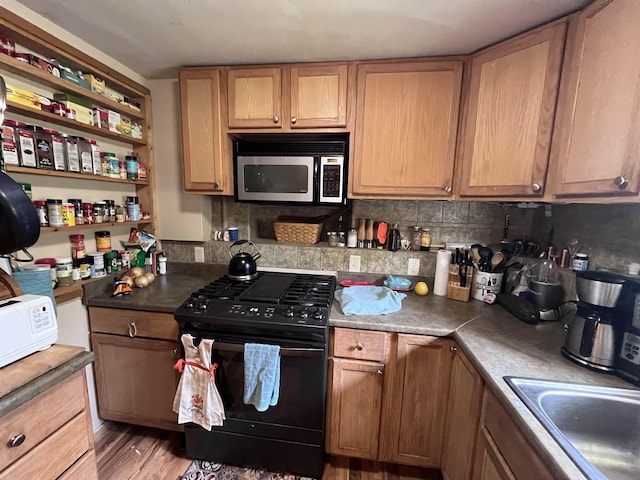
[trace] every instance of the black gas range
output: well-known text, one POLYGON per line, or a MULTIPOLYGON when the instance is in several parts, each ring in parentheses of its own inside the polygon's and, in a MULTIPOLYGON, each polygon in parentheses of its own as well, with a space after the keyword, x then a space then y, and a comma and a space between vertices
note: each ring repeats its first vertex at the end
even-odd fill
POLYGON ((321 479, 324 463, 325 419, 325 404, 327 383, 328 321, 336 283, 335 276, 260 272, 255 280, 237 281, 221 277, 195 292, 176 310, 174 315, 180 327, 180 335, 188 333, 197 338, 213 339, 212 363, 218 364, 215 382, 222 399, 226 416, 223 426, 213 427, 210 432, 194 424, 185 424, 186 454, 190 458, 290 473, 321 479), (243 403, 244 375, 244 347, 245 343, 262 343, 280 346, 280 394, 278 403, 263 412, 243 403))

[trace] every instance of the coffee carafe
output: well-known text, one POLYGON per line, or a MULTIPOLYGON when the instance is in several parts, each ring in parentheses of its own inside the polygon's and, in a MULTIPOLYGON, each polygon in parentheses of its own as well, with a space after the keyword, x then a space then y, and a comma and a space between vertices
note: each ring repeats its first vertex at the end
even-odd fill
POLYGON ((617 346, 622 332, 623 324, 619 310, 619 303, 626 281, 623 276, 607 272, 587 271, 576 273, 576 288, 578 297, 577 310, 567 319, 568 327, 567 335, 562 353, 570 359, 579 364, 594 369, 607 372, 615 372, 615 366, 617 346))

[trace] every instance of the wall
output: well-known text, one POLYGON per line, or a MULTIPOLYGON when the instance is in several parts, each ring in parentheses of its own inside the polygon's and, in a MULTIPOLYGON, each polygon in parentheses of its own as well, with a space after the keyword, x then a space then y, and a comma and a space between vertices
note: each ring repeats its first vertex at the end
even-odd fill
MULTIPOLYGON (((249 205, 237 203, 229 198, 213 199, 213 229, 221 229, 236 225, 239 229, 240 238, 249 238, 257 243, 261 255, 258 266, 348 271, 350 255, 360 255, 362 272, 407 275, 407 263, 410 258, 420 259, 420 276, 433 276, 435 267, 435 252, 390 251, 367 249, 330 248, 324 240, 312 246, 278 243, 272 240, 258 238, 257 219, 273 220, 279 215, 317 216, 326 213, 328 209, 316 207, 292 207, 249 205)), ((371 218, 375 220, 398 223, 403 236, 407 238, 415 225, 431 228, 433 244, 449 242, 497 244, 502 240, 505 216, 508 212, 511 216, 510 239, 523 237, 531 231, 534 214, 533 210, 480 202, 361 200, 355 200, 352 206, 353 218, 371 218)), ((168 253, 169 259, 175 261, 194 261, 192 242, 170 242, 162 240, 163 247, 168 253)), ((229 243, 210 240, 202 243, 205 249, 205 261, 211 263, 227 263, 229 243)))

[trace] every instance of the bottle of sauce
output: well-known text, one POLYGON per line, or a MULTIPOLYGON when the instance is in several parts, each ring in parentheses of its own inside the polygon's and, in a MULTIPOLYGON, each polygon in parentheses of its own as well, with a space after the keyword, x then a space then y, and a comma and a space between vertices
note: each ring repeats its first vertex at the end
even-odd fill
POLYGON ((396 251, 400 249, 401 245, 401 236, 398 228, 398 224, 394 223, 389 233, 387 245, 389 251, 396 251))

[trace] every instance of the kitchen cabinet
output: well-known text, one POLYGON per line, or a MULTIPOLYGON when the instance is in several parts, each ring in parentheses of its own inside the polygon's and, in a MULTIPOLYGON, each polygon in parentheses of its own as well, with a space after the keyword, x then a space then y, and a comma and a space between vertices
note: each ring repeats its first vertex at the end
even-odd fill
POLYGON ((104 419, 170 430, 183 430, 177 423, 177 415, 171 410, 180 375, 172 368, 181 353, 177 343, 178 327, 172 314, 90 307, 89 316, 92 349, 96 355, 94 364, 99 414, 104 419))
POLYGON ((566 21, 558 21, 493 46, 471 56, 470 63, 470 78, 467 96, 467 104, 461 142, 459 196, 525 197, 530 196, 542 196, 544 192, 566 29, 566 21))
POLYGON ((445 425, 455 344, 452 339, 417 335, 397 334, 386 370, 387 376, 383 398, 380 455, 380 461, 425 467, 440 468, 445 425))
POLYGON ((569 25, 565 64, 559 98, 558 111, 551 158, 554 165, 552 180, 553 194, 557 197, 588 195, 593 196, 637 195, 640 190, 640 139, 636 133, 640 124, 640 57, 636 49, 640 43, 640 3, 633 0, 597 1, 572 18, 569 25))
POLYGON ((476 439, 480 419, 484 382, 467 357, 455 346, 456 352, 453 362, 445 438, 444 443, 441 470, 445 480, 468 480, 471 476, 476 439))
MULTIPOLYGON (((28 88, 48 96, 54 93, 63 93, 76 96, 95 106, 107 108, 142 125, 142 138, 134 138, 41 110, 30 108, 17 102, 7 101, 7 116, 50 128, 54 127, 62 132, 75 130, 86 134, 100 144, 103 140, 127 152, 134 150, 138 153, 140 162, 147 167, 147 180, 115 179, 93 175, 59 171, 41 170, 11 165, 6 166, 7 173, 33 176, 32 184, 36 187, 42 179, 42 184, 50 184, 50 180, 38 177, 44 176, 55 179, 64 178, 81 181, 90 180, 97 183, 82 183, 99 191, 95 185, 105 185, 105 190, 111 190, 107 186, 113 182, 128 185, 132 195, 138 196, 140 204, 151 216, 146 220, 132 223, 132 225, 141 225, 150 233, 155 233, 156 223, 155 199, 154 195, 155 175, 152 151, 151 108, 151 97, 148 89, 72 46, 54 37, 45 31, 4 8, 0 8, 0 16, 3 29, 3 36, 11 39, 21 46, 45 58, 54 57, 64 64, 73 65, 75 69, 91 73, 104 80, 107 86, 141 105, 138 110, 94 92, 7 55, 0 54, 0 70, 10 85, 15 79, 35 86, 28 88)), ((63 229, 42 229, 43 233, 61 230, 74 230, 79 227, 67 227, 63 229)), ((105 224, 80 227, 81 228, 103 228, 105 224)))
POLYGON ((343 130, 347 125, 347 103, 348 63, 322 64, 276 65, 251 68, 245 67, 227 67, 228 123, 229 129, 275 129, 279 131, 294 131, 308 129, 332 129, 343 130))
POLYGON ((186 192, 232 195, 233 191, 231 149, 230 139, 226 136, 224 121, 226 108, 222 82, 224 72, 218 68, 195 68, 181 70, 179 75, 182 131, 184 187, 186 192))
POLYGON ((5 441, 0 448, 0 479, 7 480, 19 478, 60 479, 82 478, 84 480, 97 480, 98 476, 88 399, 85 371, 82 369, 46 390, 3 417, 0 426, 0 435, 5 441), (82 474, 75 476, 75 471, 82 474))
POLYGON ((554 477, 543 462, 530 445, 523 434, 511 418, 506 410, 490 390, 485 389, 481 419, 480 430, 477 440, 473 474, 471 478, 486 480, 501 479, 536 480, 552 480, 554 477))
POLYGON ((327 422, 328 428, 326 450, 330 454, 369 459, 377 459, 378 453, 384 372, 390 333, 342 329, 333 330, 331 357, 329 361, 328 411, 327 422))
POLYGON ((441 59, 363 63, 357 64, 357 100, 353 155, 351 161, 349 191, 352 198, 426 198, 430 197, 449 198, 452 194, 455 148, 457 135, 463 61, 458 59, 446 60, 441 59))

